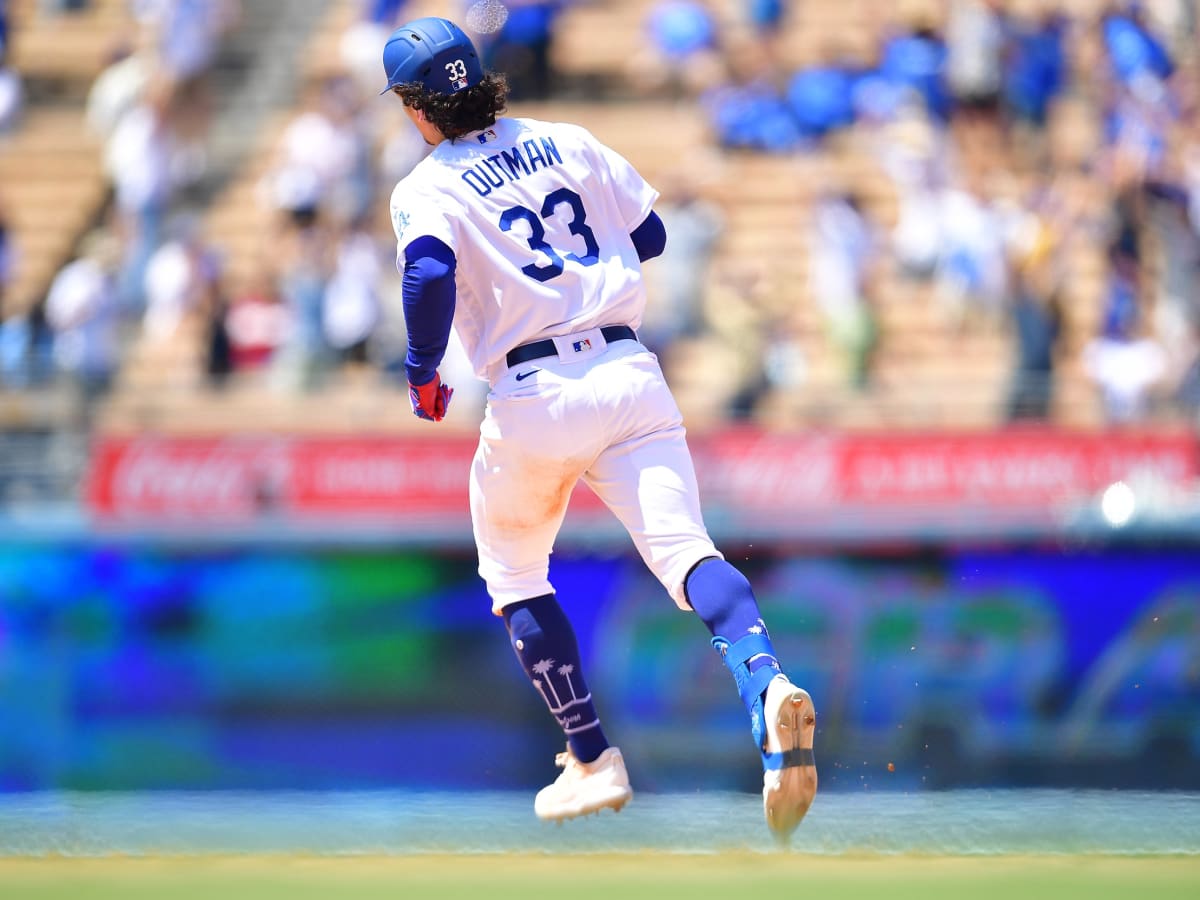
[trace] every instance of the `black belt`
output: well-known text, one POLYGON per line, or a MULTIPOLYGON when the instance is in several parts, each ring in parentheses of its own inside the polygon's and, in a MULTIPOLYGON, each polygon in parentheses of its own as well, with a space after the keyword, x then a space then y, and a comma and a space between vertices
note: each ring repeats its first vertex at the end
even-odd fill
MULTIPOLYGON (((545 339, 518 346, 507 353, 506 360, 508 367, 514 367, 524 362, 557 354, 556 343, 551 339, 545 339)), ((600 332, 608 343, 623 340, 638 340, 634 329, 626 325, 613 325, 601 327, 600 332)))

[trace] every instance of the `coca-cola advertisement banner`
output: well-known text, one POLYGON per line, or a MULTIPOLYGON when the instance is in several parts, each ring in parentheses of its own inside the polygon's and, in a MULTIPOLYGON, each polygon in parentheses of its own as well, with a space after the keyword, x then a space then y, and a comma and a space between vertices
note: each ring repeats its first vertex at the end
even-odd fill
MULTIPOLYGON (((770 516, 779 523, 850 510, 960 510, 967 507, 1042 514, 1059 504, 1081 501, 1119 480, 1149 480, 1168 490, 1189 488, 1200 470, 1196 439, 1186 434, 1076 434, 1042 431, 967 434, 815 435, 737 429, 690 438, 705 507, 735 515, 770 516)), ((337 517, 416 520, 467 516, 467 480, 476 441, 461 435, 429 438, 380 436, 337 438, 295 435, 279 436, 101 438, 94 447, 86 492, 88 506, 99 519, 132 522, 253 521, 267 515, 285 515, 289 521, 327 521, 337 517)), ((602 503, 581 484, 572 500, 570 516, 577 518, 603 513, 602 503)))

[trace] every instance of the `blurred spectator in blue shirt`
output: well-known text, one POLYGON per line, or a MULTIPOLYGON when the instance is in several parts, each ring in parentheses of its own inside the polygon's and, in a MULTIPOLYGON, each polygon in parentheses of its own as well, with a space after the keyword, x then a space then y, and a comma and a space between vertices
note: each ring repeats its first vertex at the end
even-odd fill
POLYGON ((394 25, 398 23, 400 15, 408 4, 408 0, 361 0, 361 19, 385 25, 394 25))
POLYGON ((685 60, 695 53, 714 48, 716 44, 716 25, 709 10, 701 4, 687 0, 669 0, 653 7, 649 15, 647 25, 652 41, 661 54, 678 63, 685 60))
POLYGON ((482 37, 479 47, 485 68, 505 73, 510 87, 510 97, 515 100, 544 99, 555 92, 554 77, 551 62, 551 53, 557 20, 565 5, 564 0, 507 0, 507 17, 496 33, 482 37))
POLYGON ((927 18, 916 18, 910 26, 886 40, 881 53, 880 73, 893 84, 910 89, 919 96, 931 114, 940 121, 947 122, 952 110, 952 102, 945 78, 947 51, 945 42, 934 21, 927 18))
POLYGON ((778 32, 782 26, 788 4, 783 0, 750 0, 747 4, 747 13, 751 26, 760 35, 772 34, 778 32))
MULTIPOLYGON (((876 68, 861 72, 856 77, 852 87, 852 102, 855 121, 870 125, 886 126, 910 110, 914 104, 907 101, 908 91, 892 82, 876 68)), ((925 104, 920 103, 922 110, 925 104)))
POLYGON ((800 145, 802 138, 801 130, 787 102, 771 84, 760 80, 744 84, 729 84, 711 92, 704 98, 717 143, 724 148, 762 151, 772 153, 785 153, 793 151, 800 145))
POLYGON ((644 21, 642 47, 628 62, 627 77, 634 88, 644 95, 694 98, 727 77, 727 64, 723 58, 724 48, 719 44, 717 24, 706 5, 688 0, 667 0, 651 7, 644 21))
POLYGON ((805 140, 818 141, 829 133, 852 124, 854 120, 854 89, 857 74, 835 46, 828 44, 823 49, 821 59, 814 65, 799 70, 791 78, 787 87, 787 101, 805 140))
POLYGON ((1064 50, 1066 23, 1060 14, 1047 11, 1037 18, 1013 15, 1008 18, 1003 79, 1003 98, 1006 109, 1014 119, 1041 129, 1045 124, 1050 103, 1064 88, 1066 64, 1064 50))
POLYGON ((1142 76, 1149 75, 1159 79, 1167 79, 1175 69, 1165 45, 1153 32, 1146 18, 1142 4, 1138 2, 1123 2, 1112 5, 1104 14, 1101 23, 1105 48, 1115 77, 1125 85, 1129 85, 1142 76))
POLYGON ((802 144, 801 130, 785 95, 786 73, 781 73, 769 55, 763 53, 759 41, 730 41, 724 48, 721 75, 715 85, 699 92, 699 105, 704 111, 712 128, 715 142, 723 148, 775 153, 789 153, 802 144))
POLYGON ((1179 112, 1179 99, 1170 81, 1174 66, 1165 44, 1153 30, 1140 3, 1121 3, 1108 8, 1100 22, 1103 45, 1112 76, 1111 88, 1104 109, 1106 143, 1110 149, 1109 179, 1119 187, 1158 177, 1166 161, 1169 136, 1179 112))

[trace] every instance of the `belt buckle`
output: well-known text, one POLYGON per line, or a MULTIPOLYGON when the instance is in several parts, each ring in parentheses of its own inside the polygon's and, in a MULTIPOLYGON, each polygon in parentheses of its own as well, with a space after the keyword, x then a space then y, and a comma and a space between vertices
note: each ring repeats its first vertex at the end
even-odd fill
POLYGON ((550 338, 555 346, 560 361, 566 363, 587 361, 602 353, 607 348, 607 342, 599 327, 567 335, 550 338))

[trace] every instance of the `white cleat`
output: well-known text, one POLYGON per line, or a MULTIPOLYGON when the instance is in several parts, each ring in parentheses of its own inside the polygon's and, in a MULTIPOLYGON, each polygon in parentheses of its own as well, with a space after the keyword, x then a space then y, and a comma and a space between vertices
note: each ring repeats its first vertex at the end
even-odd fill
POLYGON ((534 802, 535 813, 540 819, 557 821, 560 825, 563 820, 593 813, 609 807, 617 812, 633 797, 622 755, 618 747, 608 747, 595 761, 585 764, 576 759, 569 750, 556 756, 556 764, 564 770, 554 782, 538 792, 534 802))
POLYGON ((765 769, 763 790, 764 812, 768 826, 780 841, 786 841, 802 820, 812 803, 817 789, 818 780, 813 754, 815 711, 811 697, 806 691, 793 685, 785 676, 779 675, 769 683, 764 702, 764 713, 767 726, 766 755, 780 766, 765 769))

